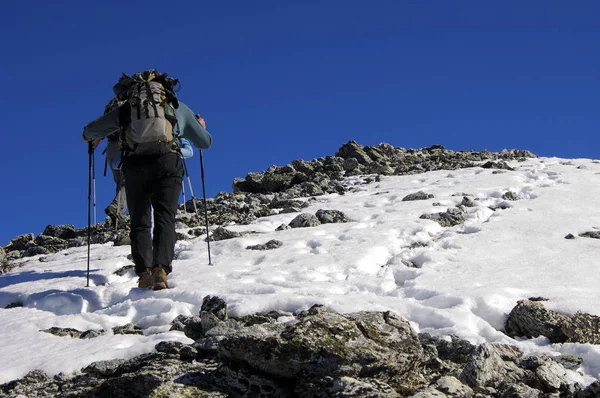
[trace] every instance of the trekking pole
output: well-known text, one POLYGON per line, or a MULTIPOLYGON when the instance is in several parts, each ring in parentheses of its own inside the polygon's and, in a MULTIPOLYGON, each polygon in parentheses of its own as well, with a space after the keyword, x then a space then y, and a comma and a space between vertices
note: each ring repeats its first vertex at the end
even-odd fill
POLYGON ((207 207, 205 184, 204 170, 203 161, 203 154, 202 149, 199 150, 200 154, 201 177, 202 182, 203 198, 205 217, 205 221, 207 232, 208 257, 209 261, 208 265, 212 265, 211 259, 210 246, 209 231, 209 227, 207 207))
POLYGON ((96 214, 97 216, 96 205, 96 187, 95 168, 95 164, 94 149, 96 148, 92 148, 92 166, 93 186, 93 199, 94 219, 94 225, 98 224, 97 223, 97 219, 96 214))
POLYGON ((93 161, 93 152, 94 150, 92 142, 88 142, 89 165, 88 182, 88 232, 87 243, 88 247, 87 258, 87 280, 86 287, 89 287, 90 257, 91 235, 91 207, 92 185, 93 161))
POLYGON ((187 214, 186 200, 185 187, 185 183, 186 182, 182 181, 182 191, 184 206, 184 214, 187 214))
MULTIPOLYGON (((194 194, 193 191, 190 178, 186 164, 185 159, 182 158, 183 160, 184 169, 190 191, 190 196, 191 196, 194 207, 194 211, 197 216, 198 212, 194 194)), ((185 194, 185 184, 184 186, 184 196, 185 194)))

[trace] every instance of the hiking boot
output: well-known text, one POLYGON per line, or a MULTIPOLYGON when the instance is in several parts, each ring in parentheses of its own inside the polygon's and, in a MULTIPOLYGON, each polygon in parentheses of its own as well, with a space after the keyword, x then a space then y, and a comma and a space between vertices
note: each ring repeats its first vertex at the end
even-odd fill
POLYGON ((168 288, 166 271, 161 266, 157 266, 152 269, 152 280, 153 290, 159 290, 166 289, 168 288))
POLYGON ((149 271, 147 271, 142 273, 139 276, 138 284, 138 288, 147 289, 153 288, 152 277, 149 271))
POLYGON ((118 212, 118 208, 116 204, 112 203, 105 209, 106 216, 107 215, 110 219, 113 225, 115 225, 118 220, 118 225, 121 226, 125 226, 127 222, 127 220, 124 214, 118 212))

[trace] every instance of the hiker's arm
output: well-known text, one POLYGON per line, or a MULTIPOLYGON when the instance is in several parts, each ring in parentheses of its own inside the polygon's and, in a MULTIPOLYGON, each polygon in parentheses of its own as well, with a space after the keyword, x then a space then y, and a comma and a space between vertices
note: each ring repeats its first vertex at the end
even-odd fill
POLYGON ((106 114, 89 123, 84 127, 83 134, 84 141, 92 141, 97 139, 101 139, 120 130, 119 121, 119 108, 115 108, 106 114))
POLYGON ((181 137, 185 138, 192 142, 197 148, 204 149, 208 149, 212 143, 212 137, 204 127, 199 123, 194 114, 187 105, 179 101, 179 106, 175 111, 175 113, 179 127, 181 137))
POLYGON ((187 158, 192 157, 194 153, 193 148, 189 141, 186 139, 182 138, 181 140, 180 138, 180 148, 181 154, 183 158, 187 158))

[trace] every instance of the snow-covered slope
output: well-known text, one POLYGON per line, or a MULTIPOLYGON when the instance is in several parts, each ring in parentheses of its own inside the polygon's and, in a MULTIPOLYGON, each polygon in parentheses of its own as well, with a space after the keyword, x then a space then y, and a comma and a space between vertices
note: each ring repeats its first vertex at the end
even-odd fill
POLYGON ((546 297, 545 307, 571 314, 578 310, 599 316, 600 240, 577 237, 580 233, 600 228, 600 187, 597 183, 600 163, 585 159, 535 158, 522 162, 508 162, 516 171, 500 171, 478 167, 405 176, 382 177, 380 182, 365 183, 365 177, 351 177, 346 182, 354 187, 348 194, 318 196, 303 212, 314 213, 321 208, 345 212, 352 222, 274 231, 279 225, 289 223, 298 213, 283 214, 261 218, 251 225, 233 225, 226 228, 246 234, 238 238, 211 243, 213 265, 208 265, 207 246, 203 238, 177 242, 174 272, 168 277, 171 289, 158 292, 136 289, 136 275, 130 270, 122 276, 113 273, 128 264, 129 246, 92 245, 90 287, 86 286, 87 247, 75 248, 47 256, 20 260, 23 265, 0 277, 0 308, 19 301, 24 307, 0 309, 0 340, 4 342, 0 364, 0 384, 21 377, 34 368, 50 373, 72 372, 96 360, 131 357, 152 350, 159 340, 191 341, 180 332, 170 332, 170 322, 178 315, 196 315, 205 295, 217 295, 226 301, 232 316, 275 310, 299 311, 319 302, 339 312, 366 310, 391 310, 411 321, 416 330, 439 335, 457 335, 474 343, 505 342, 519 346, 523 351, 574 354, 585 359, 581 370, 588 381, 600 374, 600 347, 581 344, 550 344, 546 338, 517 341, 501 333, 508 314, 519 300, 534 296, 546 297), (68 339, 39 331, 55 326, 82 330, 107 329, 132 322, 144 329, 145 336, 109 334, 91 339, 68 339), (462 203, 467 195, 465 223, 447 228, 420 215, 443 212, 462 203), (250 250, 246 247, 274 239, 283 242, 281 247, 268 251, 250 250), (421 191, 434 196, 426 200, 403 201, 404 196, 421 191), (576 239, 564 239, 570 232, 576 239))

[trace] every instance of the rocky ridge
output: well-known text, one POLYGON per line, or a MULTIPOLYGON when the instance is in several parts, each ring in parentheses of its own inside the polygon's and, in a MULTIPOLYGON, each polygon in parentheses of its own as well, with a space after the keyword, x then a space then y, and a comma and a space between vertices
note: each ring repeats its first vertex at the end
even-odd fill
MULTIPOLYGON (((382 176, 415 174, 437 170, 452 170, 477 166, 502 170, 511 170, 505 161, 522 160, 536 156, 525 150, 506 150, 497 153, 489 152, 460 151, 456 152, 437 145, 421 149, 406 149, 383 143, 376 146, 361 146, 352 140, 340 147, 334 156, 327 156, 309 161, 296 160, 286 166, 272 166, 263 173, 250 173, 244 178, 234 179, 232 193, 221 192, 214 198, 208 198, 206 204, 209 225, 224 227, 231 223, 249 224, 258 218, 284 212, 298 212, 309 203, 306 199, 329 193, 343 194, 357 188, 345 184, 344 178, 351 176, 365 176, 364 183, 374 182, 382 176)), ((87 245, 88 227, 78 229, 71 225, 48 225, 40 235, 29 233, 15 237, 7 244, 0 247, 0 273, 5 272, 17 265, 20 258, 39 255, 42 262, 45 255, 69 248, 87 245)), ((180 206, 177 216, 178 239, 192 239, 206 234, 204 215, 205 211, 203 199, 194 198, 180 206)), ((91 227, 91 243, 106 243, 112 241, 117 245, 129 245, 128 223, 122 223, 117 230, 108 219, 91 227)))

